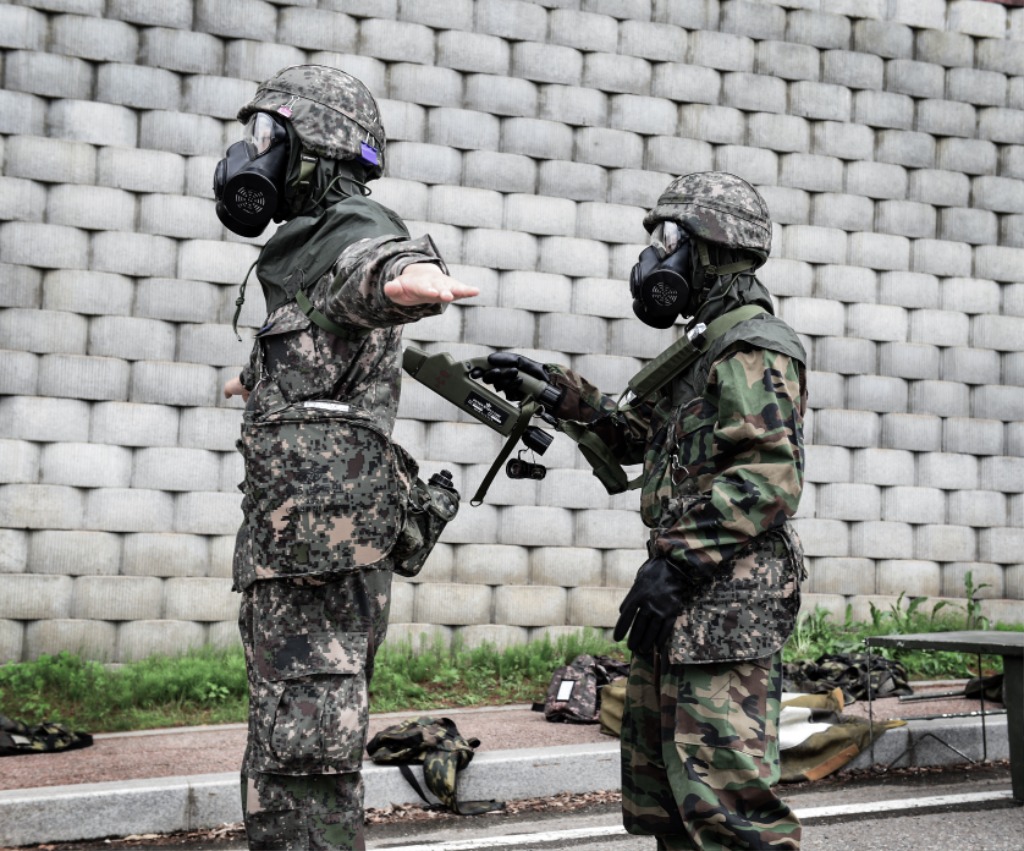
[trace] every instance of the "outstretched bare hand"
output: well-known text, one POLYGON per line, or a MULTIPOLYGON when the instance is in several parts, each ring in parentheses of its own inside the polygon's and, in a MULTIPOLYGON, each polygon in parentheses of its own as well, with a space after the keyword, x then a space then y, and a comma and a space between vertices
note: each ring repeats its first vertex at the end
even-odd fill
POLYGON ((400 275, 384 285, 384 293, 394 303, 405 306, 434 303, 448 303, 456 300, 475 296, 479 294, 479 288, 464 283, 442 272, 437 265, 430 263, 416 263, 406 266, 400 275))

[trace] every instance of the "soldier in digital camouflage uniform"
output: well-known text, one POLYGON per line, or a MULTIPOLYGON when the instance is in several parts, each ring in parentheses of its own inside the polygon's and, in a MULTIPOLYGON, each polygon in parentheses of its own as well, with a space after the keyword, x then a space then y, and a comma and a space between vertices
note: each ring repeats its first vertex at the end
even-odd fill
POLYGON ((240 627, 247 660, 250 694, 249 734, 242 770, 243 811, 250 849, 363 849, 363 788, 360 772, 368 720, 368 688, 375 654, 386 634, 393 560, 390 554, 402 522, 409 475, 390 439, 399 399, 402 324, 439 313, 446 303, 478 292, 450 277, 429 236, 412 240, 399 215, 369 199, 365 183, 384 171, 385 139, 376 102, 362 83, 337 69, 310 65, 285 68, 265 82, 237 115, 246 126, 244 141, 230 147, 214 178, 219 217, 233 232, 255 237, 272 219, 283 222, 262 250, 255 268, 266 298, 268 317, 256 336, 248 365, 223 391, 247 400, 239 446, 245 462, 243 521, 236 542, 232 584, 242 595, 240 627))
POLYGON ((643 221, 652 238, 633 271, 631 286, 636 316, 649 325, 664 329, 683 316, 688 330, 750 304, 764 309, 712 340, 707 351, 660 391, 634 408, 620 406, 574 372, 555 364, 541 365, 513 353, 496 353, 485 379, 515 399, 519 370, 547 381, 564 392, 553 412, 559 420, 585 424, 624 463, 643 463, 641 517, 649 529, 648 554, 622 604, 613 636, 626 637, 633 653, 622 728, 623 815, 628 832, 656 836, 658 849, 798 849, 801 829, 793 812, 771 789, 779 775, 777 727, 781 689, 781 649, 795 623, 804 568, 801 546, 789 522, 800 501, 804 467, 802 424, 806 404, 805 353, 795 332, 772 314, 771 297, 752 272, 768 258, 772 228, 766 203, 749 183, 726 173, 699 173, 674 179, 643 221))

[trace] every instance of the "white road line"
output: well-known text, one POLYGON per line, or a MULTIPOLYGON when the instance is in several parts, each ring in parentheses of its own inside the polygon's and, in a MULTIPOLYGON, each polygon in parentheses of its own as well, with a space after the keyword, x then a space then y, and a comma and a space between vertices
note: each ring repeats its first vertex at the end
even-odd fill
MULTIPOLYGON (((935 809, 985 803, 995 803, 1012 800, 1012 792, 1008 790, 869 802, 855 804, 802 808, 794 810, 801 820, 838 818, 844 816, 867 816, 898 811, 912 812, 927 809, 935 809)), ((488 837, 399 846, 374 846, 383 851, 473 851, 477 849, 527 847, 531 845, 627 835, 625 829, 619 825, 488 837)))
POLYGON ((577 839, 584 840, 613 836, 626 835, 624 828, 620 825, 589 828, 489 837, 479 837, 471 839, 401 846, 379 846, 381 851, 474 851, 478 849, 526 846, 543 843, 560 842, 577 839))
POLYGON ((795 811, 800 819, 825 819, 843 816, 880 814, 895 811, 913 811, 925 809, 940 809, 946 807, 957 807, 962 808, 967 805, 982 803, 994 803, 1013 800, 1011 790, 985 792, 883 801, 868 802, 857 804, 837 805, 799 809, 795 811))

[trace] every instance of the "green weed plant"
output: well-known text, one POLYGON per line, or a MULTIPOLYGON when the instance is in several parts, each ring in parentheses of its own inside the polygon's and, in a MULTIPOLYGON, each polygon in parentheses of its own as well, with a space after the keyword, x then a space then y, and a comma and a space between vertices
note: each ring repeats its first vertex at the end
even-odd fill
MULTIPOLYGON (((946 631, 992 629, 1008 631, 1024 631, 1024 626, 991 623, 983 614, 978 592, 989 586, 986 582, 975 586, 972 574, 969 570, 965 577, 965 600, 961 603, 941 599, 930 606, 928 597, 906 597, 903 593, 886 608, 869 605, 870 623, 853 622, 851 606, 847 606, 842 624, 834 621, 830 612, 819 607, 800 619, 783 653, 785 662, 814 661, 824 655, 863 652, 865 638, 882 635, 924 633, 946 631)), ((872 652, 883 657, 897 660, 906 666, 912 680, 959 679, 1000 672, 1002 668, 1001 656, 982 656, 979 674, 977 656, 950 652, 897 649, 875 647, 872 652)))
POLYGON ((475 648, 466 648, 457 638, 448 648, 438 639, 432 643, 424 642, 416 649, 409 642, 395 647, 385 644, 376 661, 371 690, 371 710, 377 712, 438 709, 449 707, 531 702, 542 698, 555 668, 568 663, 579 654, 606 655, 621 659, 625 658, 625 648, 610 641, 594 630, 587 629, 578 634, 511 646, 500 651, 488 644, 475 648))

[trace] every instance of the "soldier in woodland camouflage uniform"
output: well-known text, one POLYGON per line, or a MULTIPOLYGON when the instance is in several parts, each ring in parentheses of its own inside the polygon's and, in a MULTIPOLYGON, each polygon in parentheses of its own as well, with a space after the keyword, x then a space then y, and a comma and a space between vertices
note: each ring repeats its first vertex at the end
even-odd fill
POLYGON ((391 552, 403 521, 408 472, 390 438, 399 398, 401 325, 440 312, 446 303, 478 292, 450 277, 429 236, 413 240, 398 215, 369 199, 365 183, 384 171, 385 138, 374 99, 360 81, 334 68, 294 65, 265 81, 237 116, 246 126, 244 141, 231 146, 214 177, 218 216, 235 233, 255 237, 272 219, 285 222, 262 249, 255 269, 266 298, 268 318, 257 334, 248 366, 224 387, 225 396, 240 395, 247 401, 239 446, 245 462, 243 522, 238 534, 233 565, 234 588, 242 594, 240 621, 250 686, 249 736, 242 771, 243 810, 250 849, 363 849, 363 790, 360 772, 368 719, 368 687, 375 654, 386 634, 393 560, 391 552))
POLYGON ((806 405, 805 354, 797 335, 772 313, 771 297, 752 273, 770 254, 771 224, 766 204, 753 187, 731 174, 701 172, 674 179, 643 221, 652 238, 632 273, 633 310, 644 323, 666 329, 683 315, 688 330, 750 304, 763 309, 711 340, 707 351, 646 402, 624 409, 569 369, 553 364, 541 365, 513 353, 496 353, 485 379, 514 399, 521 370, 564 390, 554 415, 584 425, 624 463, 643 463, 641 518, 649 528, 648 557, 622 604, 615 639, 626 637, 633 654, 622 729, 623 812, 629 832, 656 836, 658 849, 798 849, 801 827, 790 809, 771 790, 779 775, 777 727, 781 689, 781 651, 797 616, 804 555, 789 522, 799 503, 803 477, 802 422, 806 405))

